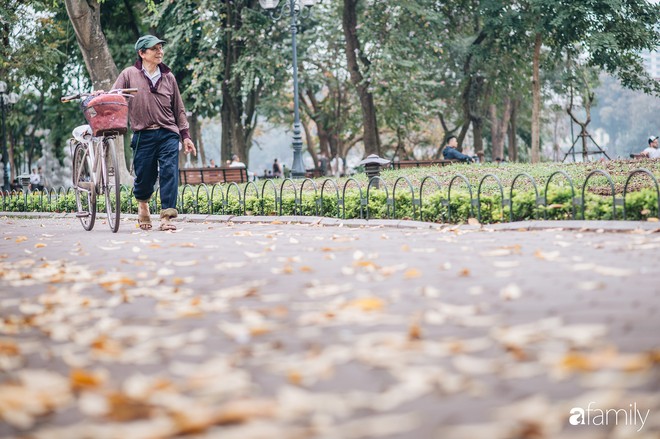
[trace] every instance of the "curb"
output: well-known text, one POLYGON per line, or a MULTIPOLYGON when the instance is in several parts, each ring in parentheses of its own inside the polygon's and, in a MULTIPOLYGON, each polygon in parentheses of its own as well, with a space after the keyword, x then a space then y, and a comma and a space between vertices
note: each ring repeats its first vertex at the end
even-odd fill
MULTIPOLYGON (((389 228, 415 230, 462 231, 477 231, 482 230, 495 232, 500 231, 546 231, 550 230, 587 232, 654 233, 660 232, 660 223, 656 222, 630 221, 577 221, 573 220, 561 221, 524 221, 484 225, 456 224, 442 224, 408 220, 388 220, 378 219, 372 220, 298 216, 246 216, 191 214, 182 214, 173 221, 182 222, 205 223, 264 224, 270 224, 274 225, 287 224, 313 225, 326 227, 373 228, 389 228)), ((41 218, 68 219, 77 220, 74 213, 16 212, 0 212, 0 217, 7 218, 39 219, 41 218)), ((137 221, 137 214, 123 214, 121 219, 137 221)), ((97 218, 105 218, 105 213, 97 213, 97 218)), ((157 221, 160 216, 152 214, 152 219, 157 221)))

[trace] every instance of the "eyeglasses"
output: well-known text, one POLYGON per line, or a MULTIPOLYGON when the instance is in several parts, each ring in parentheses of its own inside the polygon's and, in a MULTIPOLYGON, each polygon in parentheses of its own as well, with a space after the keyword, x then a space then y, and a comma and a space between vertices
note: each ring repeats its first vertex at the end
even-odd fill
POLYGON ((151 48, 147 48, 147 50, 151 50, 157 52, 164 52, 164 50, 163 46, 155 46, 151 48))

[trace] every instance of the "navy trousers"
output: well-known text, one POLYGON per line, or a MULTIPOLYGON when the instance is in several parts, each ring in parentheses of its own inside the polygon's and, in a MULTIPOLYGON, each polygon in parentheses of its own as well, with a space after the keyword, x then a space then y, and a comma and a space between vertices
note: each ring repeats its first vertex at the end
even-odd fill
POLYGON ((178 166, 180 138, 178 134, 165 129, 139 131, 133 134, 131 145, 133 152, 133 161, 136 177, 134 183, 134 196, 139 201, 148 201, 153 194, 155 184, 159 179, 160 185, 161 209, 176 208, 178 185, 178 166))

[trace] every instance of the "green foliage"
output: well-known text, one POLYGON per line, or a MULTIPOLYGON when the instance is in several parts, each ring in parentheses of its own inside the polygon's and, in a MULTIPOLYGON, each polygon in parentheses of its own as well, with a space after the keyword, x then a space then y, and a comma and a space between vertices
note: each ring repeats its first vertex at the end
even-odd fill
MULTIPOLYGON (((462 181, 454 185, 449 199, 449 181, 458 171, 436 176, 441 186, 426 185, 420 204, 419 195, 420 176, 429 175, 432 168, 407 170, 407 177, 413 182, 414 196, 406 185, 400 184, 394 194, 393 183, 403 175, 403 171, 385 171, 379 189, 372 183, 367 194, 367 182, 363 175, 356 176, 355 180, 343 185, 339 181, 340 199, 333 190, 325 191, 322 200, 319 191, 309 186, 296 199, 292 187, 286 186, 281 200, 275 200, 275 192, 252 185, 221 185, 205 190, 203 186, 180 188, 178 209, 183 213, 238 215, 293 215, 380 219, 401 219, 448 223, 464 223, 470 218, 480 218, 481 223, 491 223, 540 219, 554 220, 583 219, 581 205, 574 202, 582 197, 582 187, 591 169, 589 164, 572 164, 559 167, 555 165, 534 166, 530 165, 510 165, 505 167, 471 166, 454 165, 453 169, 461 172, 470 183, 472 195, 462 181), (510 189, 514 178, 525 171, 536 180, 536 189, 529 179, 517 179, 512 194, 510 189), (548 184, 549 175, 560 170, 564 172, 573 180, 573 188, 563 174, 556 174, 548 184), (484 176, 490 173, 497 175, 502 183, 502 190, 494 178, 484 176), (537 206, 537 196, 542 201, 546 205, 537 206), (511 198, 503 207, 502 192, 506 201, 511 198), (480 195, 476 189, 483 182, 480 195)), ((71 189, 68 194, 62 191, 47 193, 16 194, 3 199, 3 210, 22 212, 74 212, 76 208, 75 198, 71 189)), ((627 220, 645 220, 658 217, 658 198, 656 188, 647 174, 630 180, 625 202, 627 220)), ((608 180, 596 173, 589 181, 584 194, 584 220, 624 219, 621 206, 616 206, 616 218, 612 215, 614 200, 608 180)), ((623 198, 623 187, 633 166, 631 162, 608 163, 617 198, 623 198)), ((137 202, 131 198, 131 191, 122 187, 122 213, 136 213, 137 202)), ((104 212, 104 198, 98 197, 97 211, 104 212)), ((153 212, 159 209, 159 201, 157 197, 151 201, 153 212)), ((653 171, 658 172, 660 164, 648 162, 653 171)))
MULTIPOLYGON (((564 93, 575 74, 568 61, 611 73, 627 87, 658 93, 660 83, 650 80, 641 68, 640 50, 658 48, 660 12, 658 5, 645 0, 598 0, 583 2, 571 0, 476 0, 376 2, 358 2, 358 31, 366 77, 375 100, 385 156, 409 154, 420 156, 438 145, 445 130, 463 126, 466 106, 484 121, 484 137, 488 137, 489 119, 485 110, 491 103, 501 108, 504 96, 518 101, 517 124, 519 138, 529 144, 530 43, 537 32, 543 34, 542 90, 564 93), (427 127, 438 120, 441 114, 447 126, 433 131, 427 127), (484 81, 480 89, 468 86, 474 77, 484 81)), ((291 55, 289 19, 273 22, 254 0, 217 1, 196 0, 101 2, 101 22, 112 54, 120 68, 134 61, 133 43, 138 35, 151 31, 167 39, 167 59, 181 85, 187 108, 204 117, 230 112, 233 117, 224 119, 223 146, 250 148, 259 116, 266 116, 270 122, 291 124, 291 55)), ((10 138, 16 157, 38 156, 44 128, 49 130, 59 158, 71 128, 82 120, 76 105, 63 106, 57 101, 63 93, 88 89, 90 83, 62 2, 9 0, 0 4, 0 11, 9 42, 0 46, 0 77, 25 95, 9 119, 10 138)), ((314 119, 342 157, 355 143, 363 126, 354 88, 349 85, 342 22, 342 2, 321 2, 311 9, 311 16, 299 20, 298 51, 302 93, 315 96, 319 104, 311 110, 303 106, 303 120, 314 119)), ((631 142, 613 142, 625 146, 631 142)))

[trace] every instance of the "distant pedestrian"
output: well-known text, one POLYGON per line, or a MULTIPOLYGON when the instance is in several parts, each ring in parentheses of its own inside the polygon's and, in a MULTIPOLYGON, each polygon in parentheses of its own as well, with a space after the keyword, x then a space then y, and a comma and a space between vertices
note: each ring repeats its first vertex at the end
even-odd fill
POLYGON ((325 153, 325 152, 321 151, 319 154, 318 159, 318 167, 322 176, 326 176, 328 174, 329 166, 329 159, 325 153))
POLYGON ((39 175, 40 180, 40 184, 42 188, 41 190, 44 190, 47 185, 47 181, 44 175, 43 170, 41 166, 38 166, 37 170, 37 174, 39 175))
POLYGON ((29 176, 29 189, 33 191, 43 191, 43 187, 41 183, 41 177, 36 168, 32 168, 32 172, 29 176))
POLYGON ((331 174, 336 178, 342 177, 344 174, 344 163, 342 158, 337 155, 331 160, 330 164, 331 174))
POLYGON ((278 159, 274 159, 274 161, 272 167, 272 176, 275 178, 281 178, 283 174, 282 168, 281 167, 278 161, 278 159))
POLYGON ((456 136, 451 136, 447 138, 447 142, 445 147, 443 150, 443 155, 444 159, 449 160, 456 160, 464 162, 470 163, 474 160, 470 156, 463 154, 457 150, 458 142, 456 136))

